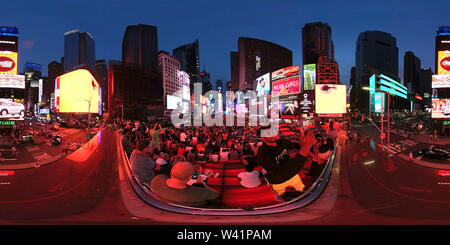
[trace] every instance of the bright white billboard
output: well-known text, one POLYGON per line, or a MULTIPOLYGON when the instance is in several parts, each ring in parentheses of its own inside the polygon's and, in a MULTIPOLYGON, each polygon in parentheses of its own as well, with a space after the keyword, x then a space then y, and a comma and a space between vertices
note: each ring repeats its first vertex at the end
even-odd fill
POLYGON ((0 74, 0 88, 16 88, 25 89, 25 76, 23 75, 16 75, 0 74))
POLYGON ((267 73, 262 76, 257 78, 256 80, 257 84, 256 88, 257 96, 262 96, 270 93, 270 73, 267 73))
POLYGON ((315 84, 315 102, 316 100, 315 106, 317 114, 337 114, 346 113, 346 85, 324 84, 315 84))

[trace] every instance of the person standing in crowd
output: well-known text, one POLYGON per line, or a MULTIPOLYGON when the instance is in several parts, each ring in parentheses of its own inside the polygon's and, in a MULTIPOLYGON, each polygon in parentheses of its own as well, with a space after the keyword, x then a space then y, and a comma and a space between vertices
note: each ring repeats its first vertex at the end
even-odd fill
POLYGON ((163 130, 160 124, 156 122, 152 130, 150 130, 150 132, 152 140, 152 144, 153 148, 159 150, 160 148, 160 134, 163 133, 163 130))
POLYGON ((136 149, 131 153, 130 160, 131 167, 134 173, 138 179, 142 184, 149 184, 155 175, 154 171, 156 166, 156 164, 152 157, 149 156, 148 153, 150 142, 145 139, 139 141, 136 149))
MULTIPOLYGON (((285 201, 282 197, 285 192, 287 187, 290 186, 294 188, 297 192, 302 192, 305 186, 298 174, 307 160, 307 154, 304 154, 300 147, 300 144, 283 139, 279 139, 278 132, 271 131, 271 133, 263 133, 261 136, 261 130, 260 131, 261 138, 264 143, 258 150, 257 161, 266 171, 265 176, 274 194, 277 201, 285 201), (292 153, 288 151, 292 149, 296 151, 292 153)), ((267 129, 269 127, 262 127, 259 129, 267 129)))
POLYGON ((193 175, 195 170, 191 163, 184 161, 182 162, 177 162, 172 168, 170 177, 163 175, 159 175, 154 178, 151 183, 151 191, 169 202, 181 205, 184 205, 192 207, 203 207, 209 204, 221 205, 220 196, 205 184, 202 187, 186 185, 193 175))

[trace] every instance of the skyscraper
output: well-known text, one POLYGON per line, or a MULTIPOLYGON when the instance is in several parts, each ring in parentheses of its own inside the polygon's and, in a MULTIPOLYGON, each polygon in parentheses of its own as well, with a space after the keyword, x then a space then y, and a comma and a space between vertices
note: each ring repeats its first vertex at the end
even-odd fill
POLYGON ((141 24, 135 25, 127 26, 123 39, 122 46, 122 62, 129 64, 133 64, 152 71, 157 71, 158 61, 158 50, 157 27, 154 26, 141 24))
POLYGON ((396 45, 396 38, 388 33, 374 30, 376 31, 367 31, 359 34, 356 45, 355 78, 356 90, 358 101, 357 107, 361 110, 368 112, 369 110, 369 91, 364 90, 361 88, 369 86, 369 77, 376 72, 385 74, 398 80, 398 48, 396 45))
POLYGON ((102 90, 102 107, 104 111, 107 111, 108 101, 108 77, 107 64, 105 60, 97 60, 95 64, 96 67, 95 72, 95 77, 99 84, 102 90))
POLYGON ((55 78, 63 74, 63 65, 57 61, 53 61, 48 64, 48 75, 46 80, 44 83, 44 99, 47 103, 48 104, 52 104, 51 101, 52 97, 51 96, 55 91, 55 78))
POLYGON ((239 52, 235 52, 233 50, 230 54, 230 58, 231 76, 230 86, 228 88, 232 90, 238 90, 239 88, 239 52))
POLYGON ((331 27, 327 23, 317 22, 312 23, 307 23, 302 29, 302 64, 317 64, 320 56, 327 56, 327 62, 334 61, 334 44, 332 40, 331 27))
POLYGON ((80 68, 88 68, 93 74, 95 71, 95 43, 93 37, 87 32, 81 32, 78 30, 73 30, 65 33, 64 46, 64 73, 80 68))
POLYGON ((180 65, 179 61, 175 58, 169 55, 169 53, 160 50, 158 57, 158 70, 162 76, 163 94, 163 99, 165 108, 167 108, 167 95, 172 95, 180 98, 183 96, 182 92, 183 88, 182 81, 180 75, 180 65))
POLYGON ((239 68, 238 87, 233 86, 233 90, 239 90, 243 91, 248 90, 255 90, 257 86, 255 82, 257 78, 269 72, 271 72, 284 67, 292 66, 292 51, 281 46, 267 41, 251 38, 243 37, 239 37, 238 42, 238 51, 239 61, 238 59, 239 68))
POLYGON ((193 91, 193 83, 199 82, 200 74, 199 46, 199 42, 197 38, 193 43, 186 44, 172 50, 173 56, 180 62, 180 66, 181 70, 186 72, 189 75, 191 83, 191 91, 193 91))
POLYGON ((413 52, 409 51, 406 51, 404 57, 404 74, 403 78, 405 86, 409 89, 408 90, 409 94, 413 95, 416 93, 421 94, 420 87, 419 89, 420 83, 420 78, 421 62, 419 58, 415 56, 413 52))

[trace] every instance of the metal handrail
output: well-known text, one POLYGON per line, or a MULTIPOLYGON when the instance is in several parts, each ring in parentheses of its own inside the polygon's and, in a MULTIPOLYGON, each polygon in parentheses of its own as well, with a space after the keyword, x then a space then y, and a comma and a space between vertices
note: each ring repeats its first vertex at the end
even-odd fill
POLYGON ((286 212, 305 207, 309 205, 317 199, 322 193, 327 185, 332 172, 333 165, 334 165, 337 146, 334 149, 330 155, 325 167, 324 168, 318 178, 308 190, 300 196, 292 200, 282 203, 274 205, 256 208, 252 210, 236 209, 199 208, 191 207, 167 202, 164 200, 160 199, 139 181, 132 171, 130 163, 121 143, 121 137, 117 137, 118 149, 120 150, 123 160, 122 162, 125 168, 128 179, 135 193, 146 203, 154 207, 167 211, 183 214, 190 214, 210 216, 228 216, 251 215, 272 214, 286 212))

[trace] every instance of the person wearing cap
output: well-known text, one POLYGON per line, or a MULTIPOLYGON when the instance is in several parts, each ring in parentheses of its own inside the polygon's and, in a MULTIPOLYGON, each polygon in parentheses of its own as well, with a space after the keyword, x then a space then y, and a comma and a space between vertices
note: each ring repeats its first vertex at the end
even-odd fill
POLYGON ((166 175, 159 175, 154 178, 151 183, 151 191, 162 199, 170 203, 188 206, 191 207, 203 207, 209 204, 220 204, 221 202, 218 194, 206 185, 202 187, 186 185, 191 178, 195 171, 194 166, 188 162, 184 161, 182 162, 178 162, 171 168, 170 178, 166 175))
MULTIPOLYGON (((278 133, 273 130, 269 131, 268 127, 260 127, 260 135, 263 142, 262 146, 259 148, 257 156, 257 162, 263 167, 266 172, 265 177, 275 195, 275 199, 278 201, 284 201, 282 197, 288 186, 294 187, 295 191, 302 192, 305 186, 298 174, 307 160, 308 154, 301 150, 300 144, 284 139, 279 139, 278 133)), ((303 148, 308 146, 302 145, 303 148)))

